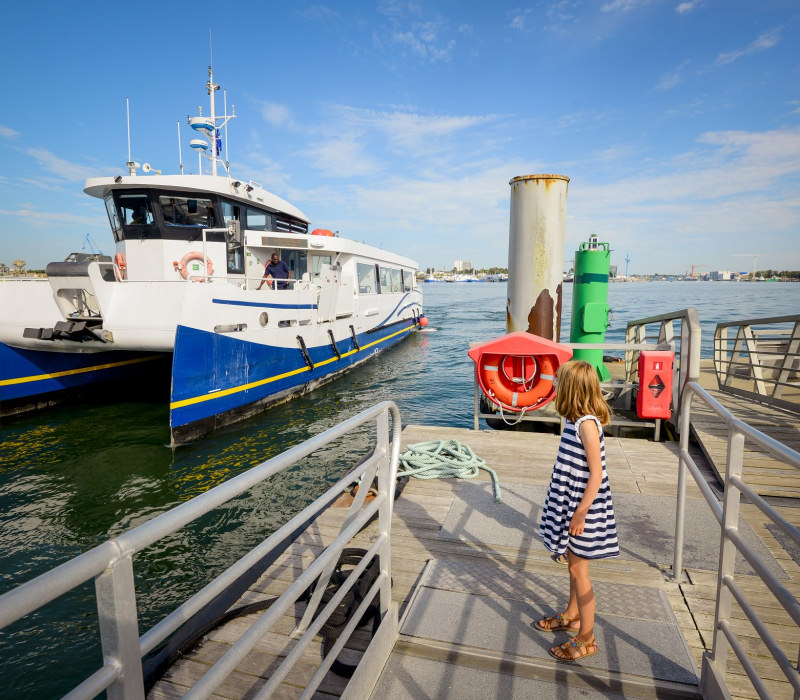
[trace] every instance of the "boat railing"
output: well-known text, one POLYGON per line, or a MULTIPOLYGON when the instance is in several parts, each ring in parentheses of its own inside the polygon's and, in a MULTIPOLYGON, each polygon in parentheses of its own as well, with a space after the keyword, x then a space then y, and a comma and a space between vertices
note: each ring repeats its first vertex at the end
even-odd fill
POLYGON ((714 339, 714 367, 720 391, 740 396, 795 412, 800 412, 800 314, 784 316, 719 323, 716 327, 714 339))
MULTIPOLYGON (((739 529, 740 500, 742 496, 759 509, 768 520, 796 544, 800 544, 800 530, 791 524, 743 480, 744 443, 748 440, 791 469, 800 470, 800 454, 735 417, 696 382, 691 381, 684 388, 682 402, 676 514, 675 543, 673 574, 676 583, 681 581, 687 470, 693 478, 721 527, 721 533, 712 649, 703 656, 700 687, 705 698, 731 697, 725 681, 728 651, 732 649, 760 698, 773 697, 756 669, 746 644, 736 632, 742 628, 732 617, 734 602, 739 607, 793 688, 795 699, 800 697, 800 675, 794 661, 787 656, 758 613, 758 609, 773 609, 763 599, 764 591, 757 593, 758 599, 751 602, 753 587, 747 583, 741 585, 737 582, 735 568, 737 553, 746 560, 774 598, 784 609, 788 618, 800 628, 800 604, 793 594, 761 560, 752 545, 744 539, 739 529), (721 504, 689 453, 690 425, 692 403, 695 398, 703 402, 726 424, 728 432, 726 466, 721 504)), ((793 659, 797 659, 800 652, 796 640, 793 659)))
POLYGON ((307 527, 356 479, 370 485, 377 477, 377 496, 367 502, 368 488, 359 489, 335 539, 204 675, 190 690, 192 696, 208 697, 282 617, 314 586, 302 619, 293 633, 295 645, 274 669, 258 697, 270 697, 371 562, 380 564, 377 578, 308 683, 305 698, 314 693, 369 606, 379 599, 379 626, 361 664, 350 681, 346 693, 358 699, 374 684, 397 637, 397 609, 391 598, 390 533, 400 443, 401 419, 395 403, 384 401, 191 500, 75 558, 0 596, 0 630, 94 578, 103 666, 68 693, 70 698, 92 698, 106 690, 108 699, 145 699, 142 659, 255 566, 275 554, 281 545, 296 536, 303 526, 307 527), (140 637, 133 561, 136 554, 335 441, 374 423, 375 437, 372 452, 325 493, 140 637), (367 553, 321 610, 323 594, 344 548, 361 528, 377 515, 380 530, 367 553))
POLYGON ((672 396, 672 423, 679 428, 683 389, 689 381, 699 381, 700 373, 701 345, 701 327, 696 308, 691 307, 682 310, 631 321, 626 326, 626 343, 632 345, 625 353, 625 381, 638 384, 638 364, 640 351, 633 344, 651 342, 667 346, 674 352, 675 358, 673 369, 672 396), (675 324, 680 324, 677 333, 675 324))

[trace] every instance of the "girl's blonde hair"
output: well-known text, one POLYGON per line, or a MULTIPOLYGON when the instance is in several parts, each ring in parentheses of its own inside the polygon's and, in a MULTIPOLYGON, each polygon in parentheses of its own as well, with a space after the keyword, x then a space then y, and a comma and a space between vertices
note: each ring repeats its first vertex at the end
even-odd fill
POLYGON ((557 387, 555 406, 558 413, 573 422, 585 415, 595 415, 603 426, 610 422, 611 416, 610 410, 602 394, 597 373, 592 365, 584 361, 572 360, 559 367, 556 373, 557 387))

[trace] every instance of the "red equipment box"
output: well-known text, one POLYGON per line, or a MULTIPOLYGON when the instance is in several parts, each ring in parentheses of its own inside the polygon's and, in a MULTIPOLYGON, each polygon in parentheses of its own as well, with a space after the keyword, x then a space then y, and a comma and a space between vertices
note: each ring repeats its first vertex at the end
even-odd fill
POLYGON ((656 419, 669 419, 671 415, 674 353, 670 351, 641 351, 638 362, 639 390, 636 403, 637 415, 641 418, 656 419))

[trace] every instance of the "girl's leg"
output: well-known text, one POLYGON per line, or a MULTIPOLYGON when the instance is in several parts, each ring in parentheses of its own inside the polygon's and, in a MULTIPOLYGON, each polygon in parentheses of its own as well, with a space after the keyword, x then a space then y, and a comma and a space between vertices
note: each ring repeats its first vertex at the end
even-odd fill
POLYGON ((551 653, 558 659, 578 658, 587 652, 596 653, 596 646, 593 633, 595 610, 595 598, 588 570, 589 560, 579 557, 570 551, 568 553, 570 581, 570 598, 566 614, 571 617, 578 616, 580 626, 575 639, 589 647, 583 652, 576 646, 561 645, 551 649, 551 653))
POLYGON ((568 554, 569 560, 570 588, 570 606, 573 606, 573 595, 575 606, 580 617, 580 627, 578 636, 581 641, 587 642, 593 639, 593 632, 595 612, 595 598, 589 574, 589 560, 579 557, 570 551, 568 554))

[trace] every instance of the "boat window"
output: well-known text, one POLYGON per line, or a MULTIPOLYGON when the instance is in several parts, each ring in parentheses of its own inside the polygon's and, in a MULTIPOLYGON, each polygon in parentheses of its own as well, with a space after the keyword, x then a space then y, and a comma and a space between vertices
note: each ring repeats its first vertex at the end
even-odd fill
POLYGON ((248 207, 246 211, 247 220, 246 227, 248 230, 273 231, 273 216, 266 212, 248 207))
POLYGON ((121 241, 123 238, 122 231, 122 227, 120 222, 120 218, 113 200, 112 194, 108 194, 104 199, 104 201, 109 219, 115 241, 121 241))
POLYGON ((402 274, 401 270, 397 269, 391 269, 392 283, 391 292, 402 292, 402 274))
POLYGON ((391 289, 391 272, 390 268, 380 267, 380 293, 390 293, 391 289))
POLYGON ((407 270, 403 270, 403 291, 408 292, 412 291, 413 285, 413 273, 407 270))
POLYGON ((119 210, 119 215, 123 223, 128 226, 147 226, 153 224, 154 219, 148 195, 144 193, 119 193, 117 196, 117 202, 119 210))
POLYGON ((319 283, 323 266, 330 266, 332 261, 331 255, 311 255, 311 273, 312 281, 319 283))
POLYGON ((357 267, 359 289, 359 293, 364 294, 377 293, 376 280, 376 273, 375 266, 371 264, 359 263, 358 262, 357 267))
POLYGON ((164 223, 168 226, 189 226, 207 228, 215 228, 215 219, 212 200, 204 198, 194 198, 179 196, 163 196, 159 197, 164 223))

